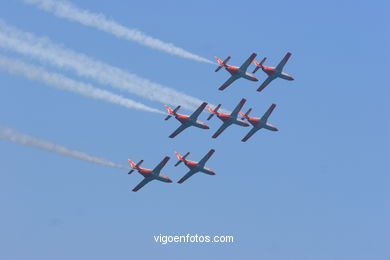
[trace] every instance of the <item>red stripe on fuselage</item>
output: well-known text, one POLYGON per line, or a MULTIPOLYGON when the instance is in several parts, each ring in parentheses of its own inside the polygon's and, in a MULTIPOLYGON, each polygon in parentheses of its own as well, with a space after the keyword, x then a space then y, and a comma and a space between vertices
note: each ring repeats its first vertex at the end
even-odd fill
POLYGON ((185 122, 186 124, 189 120, 189 116, 183 115, 179 115, 179 113, 176 117, 177 120, 184 124, 185 122))
POLYGON ((275 72, 275 68, 271 67, 264 67, 262 68, 265 73, 270 76, 272 76, 275 72))
POLYGON ((186 166, 187 164, 188 168, 193 169, 197 167, 198 165, 198 163, 193 161, 186 161, 186 166))
POLYGON ((230 119, 230 115, 229 114, 219 113, 218 118, 224 122, 228 121, 230 119))
POLYGON ((152 170, 143 168, 140 168, 139 171, 139 173, 145 177, 146 178, 151 176, 152 174, 152 170))
POLYGON ((239 68, 238 67, 230 66, 228 65, 226 68, 227 71, 232 75, 234 75, 238 73, 239 72, 239 68))

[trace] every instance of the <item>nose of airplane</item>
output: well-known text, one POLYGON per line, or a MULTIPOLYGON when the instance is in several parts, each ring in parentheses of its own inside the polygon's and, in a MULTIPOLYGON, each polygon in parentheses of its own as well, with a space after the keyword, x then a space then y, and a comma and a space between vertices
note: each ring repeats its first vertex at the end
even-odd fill
POLYGON ((209 129, 211 128, 207 125, 203 125, 205 126, 205 129, 209 129))
POLYGON ((167 181, 168 183, 172 183, 172 180, 171 179, 167 177, 167 181))

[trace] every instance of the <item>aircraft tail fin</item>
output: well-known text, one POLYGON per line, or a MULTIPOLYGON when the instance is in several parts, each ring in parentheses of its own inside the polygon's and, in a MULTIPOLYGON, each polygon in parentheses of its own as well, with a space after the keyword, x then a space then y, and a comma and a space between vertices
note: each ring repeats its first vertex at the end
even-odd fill
POLYGON ((136 165, 132 160, 128 159, 130 160, 128 160, 132 168, 133 169, 129 171, 128 174, 131 174, 134 170, 138 170, 140 166, 143 162, 144 160, 139 161, 136 165))
POLYGON ((218 116, 218 111, 221 106, 221 104, 220 104, 214 109, 213 109, 209 106, 207 106, 208 109, 211 113, 207 119, 208 120, 209 120, 215 115, 213 114, 217 114, 218 116))
POLYGON ((186 161, 186 157, 191 153, 189 152, 188 152, 183 156, 182 157, 179 153, 175 152, 175 153, 178 158, 178 162, 174 165, 175 167, 179 165, 180 163, 184 161, 184 162, 186 161))
POLYGON ((221 60, 217 57, 215 57, 217 61, 220 65, 220 67, 219 65, 215 71, 216 72, 218 72, 222 67, 226 66, 228 61, 230 60, 231 56, 229 56, 223 61, 221 60))
POLYGON ((263 59, 259 64, 256 60, 253 60, 253 62, 256 66, 256 67, 252 73, 256 73, 259 68, 263 68, 263 65, 267 58, 266 57, 264 58, 263 59))
POLYGON ((176 115, 178 110, 179 110, 181 106, 180 105, 178 106, 173 110, 168 106, 167 105, 165 106, 169 114, 165 119, 166 120, 170 119, 171 117, 176 115))

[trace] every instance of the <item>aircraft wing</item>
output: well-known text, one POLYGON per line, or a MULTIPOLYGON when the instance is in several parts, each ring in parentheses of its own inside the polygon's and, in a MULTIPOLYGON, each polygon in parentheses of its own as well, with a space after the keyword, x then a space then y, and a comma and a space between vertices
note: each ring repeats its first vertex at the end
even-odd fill
POLYGON ((153 174, 158 175, 163 167, 165 166, 165 164, 169 161, 170 157, 166 156, 153 170, 153 174))
POLYGON ((268 118, 273 111, 276 106, 276 104, 272 104, 269 108, 261 118, 261 120, 266 122, 268 119, 268 118))
POLYGON ((250 57, 241 65, 239 69, 242 71, 247 71, 247 70, 249 66, 253 61, 257 55, 256 53, 252 53, 250 57))
POLYGON ((186 124, 183 124, 181 125, 168 137, 173 138, 176 136, 188 127, 190 126, 186 124))
POLYGON ((204 166, 205 164, 213 154, 215 151, 216 150, 212 149, 199 161, 199 163, 197 164, 202 165, 204 166))
POLYGON ((260 92, 261 91, 266 87, 268 86, 268 84, 272 82, 275 78, 274 76, 268 76, 268 77, 257 90, 258 91, 260 92))
POLYGON ((240 102, 235 108, 231 114, 231 117, 236 118, 237 118, 238 114, 241 110, 246 101, 246 100, 244 97, 240 102))
POLYGON ((193 115, 192 113, 190 117, 192 119, 197 119, 198 117, 202 112, 207 105, 207 102, 203 102, 197 109, 194 113, 193 111, 193 115))
POLYGON ((239 78, 235 76, 231 76, 219 89, 219 90, 223 90, 233 83, 236 79, 237 79, 239 78))
POLYGON ((224 122, 217 131, 213 134, 212 138, 217 138, 227 127, 231 125, 230 123, 226 123, 224 122))
POLYGON ((145 178, 131 191, 135 192, 142 188, 142 187, 148 183, 153 179, 151 178, 145 178))
POLYGON ((248 133, 248 134, 240 141, 245 142, 255 133, 260 129, 258 128, 253 127, 248 133))
POLYGON ((280 62, 277 66, 276 69, 278 71, 282 71, 284 66, 291 56, 291 54, 289 51, 280 62))
POLYGON ((182 183, 188 179, 189 178, 196 173, 198 172, 194 170, 191 170, 183 176, 183 177, 177 182, 181 184, 182 183))

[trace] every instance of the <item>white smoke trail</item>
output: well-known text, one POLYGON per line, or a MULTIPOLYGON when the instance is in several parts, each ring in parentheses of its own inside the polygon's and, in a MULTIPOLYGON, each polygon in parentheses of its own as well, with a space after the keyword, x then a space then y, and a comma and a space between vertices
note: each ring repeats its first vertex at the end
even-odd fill
POLYGON ((66 156, 71 157, 93 163, 114 168, 126 169, 130 168, 123 165, 100 158, 89 155, 85 153, 67 148, 63 146, 58 145, 45 140, 37 138, 27 134, 21 133, 13 129, 6 127, 0 126, 0 139, 4 139, 9 141, 23 145, 32 147, 66 156))
POLYGON ((80 9, 71 3, 66 1, 40 0, 25 0, 26 3, 35 5, 42 10, 52 13, 56 16, 61 18, 65 18, 69 20, 78 22, 86 26, 89 26, 127 40, 136 42, 142 45, 174 55, 184 58, 207 63, 214 64, 214 62, 200 56, 187 51, 172 44, 164 42, 158 39, 152 37, 136 29, 128 28, 114 21, 107 18, 102 14, 93 13, 87 10, 80 9))
POLYGON ((36 80, 53 87, 59 89, 71 91, 79 94, 83 96, 90 97, 96 99, 123 106, 127 108, 136 109, 156 113, 165 114, 164 112, 147 106, 143 104, 112 93, 108 91, 96 88, 89 84, 73 80, 61 74, 48 72, 41 68, 30 64, 25 63, 19 60, 6 57, 0 55, 0 69, 12 74, 25 77, 31 80, 36 80))
POLYGON ((62 69, 68 69, 77 73, 78 75, 90 78, 101 84, 105 84, 118 89, 125 90, 133 94, 146 98, 150 100, 172 105, 180 105, 184 108, 191 110, 196 109, 203 101, 185 94, 168 87, 163 86, 159 84, 130 73, 119 68, 106 64, 86 55, 65 48, 53 43, 48 38, 41 38, 8 25, 0 19, 0 47, 33 57, 49 63, 62 69))

